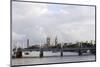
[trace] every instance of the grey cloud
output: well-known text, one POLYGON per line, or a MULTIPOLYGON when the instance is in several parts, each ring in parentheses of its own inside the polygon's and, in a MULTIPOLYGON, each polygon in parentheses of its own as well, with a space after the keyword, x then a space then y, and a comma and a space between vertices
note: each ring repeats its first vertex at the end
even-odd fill
MULTIPOLYGON (((31 44, 36 44, 42 42, 40 43, 45 43, 47 35, 48 36, 49 36, 53 38, 53 40, 55 36, 57 36, 60 43, 61 41, 68 42, 75 41, 90 40, 94 40, 95 38, 95 9, 94 7, 84 6, 80 6, 64 5, 59 5, 61 6, 57 8, 60 8, 58 12, 57 13, 53 13, 53 9, 49 9, 49 7, 53 4, 38 4, 40 3, 36 4, 18 3, 14 2, 13 5, 12 10, 13 8, 12 13, 13 13, 12 18, 12 32, 16 33, 16 36, 18 33, 18 37, 24 42, 26 42, 27 37, 28 38, 31 40, 31 44), (36 6, 39 5, 41 6, 36 6)), ((13 36, 15 40, 17 40, 16 37, 13 36)))

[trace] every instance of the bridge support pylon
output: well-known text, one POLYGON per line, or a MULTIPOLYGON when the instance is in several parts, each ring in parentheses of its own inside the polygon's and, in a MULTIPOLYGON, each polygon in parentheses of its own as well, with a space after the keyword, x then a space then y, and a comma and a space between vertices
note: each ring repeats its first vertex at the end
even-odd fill
POLYGON ((81 49, 79 49, 78 54, 80 56, 82 56, 82 52, 81 49))
POLYGON ((21 48, 18 48, 16 54, 16 58, 22 58, 22 53, 21 48))
POLYGON ((63 51, 61 47, 61 58, 63 55, 63 51))
POLYGON ((40 58, 44 57, 43 56, 43 51, 44 50, 40 49, 40 58))
POLYGON ((79 46, 78 55, 81 56, 82 56, 82 48, 81 50, 82 46, 82 41, 80 44, 79 42, 79 46))

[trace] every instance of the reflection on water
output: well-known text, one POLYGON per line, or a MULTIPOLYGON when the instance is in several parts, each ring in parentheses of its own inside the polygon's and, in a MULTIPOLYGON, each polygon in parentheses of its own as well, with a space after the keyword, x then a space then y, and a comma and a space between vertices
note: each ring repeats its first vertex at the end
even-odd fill
POLYGON ((33 52, 29 52, 29 55, 25 55, 25 52, 23 52, 23 57, 25 58, 20 58, 12 59, 12 65, 21 65, 34 64, 39 64, 52 63, 56 63, 65 62, 69 62, 82 61, 91 61, 95 60, 95 56, 93 55, 87 54, 85 55, 84 53, 84 56, 78 56, 78 53, 72 52, 63 52, 64 56, 62 57, 60 57, 60 52, 52 53, 54 52, 47 51, 49 52, 44 52, 44 57, 43 58, 39 58, 39 52, 40 51, 31 51, 33 52), (34 57, 38 57, 38 58, 34 58, 34 57), (49 56, 49 57, 48 58, 48 56, 49 56))

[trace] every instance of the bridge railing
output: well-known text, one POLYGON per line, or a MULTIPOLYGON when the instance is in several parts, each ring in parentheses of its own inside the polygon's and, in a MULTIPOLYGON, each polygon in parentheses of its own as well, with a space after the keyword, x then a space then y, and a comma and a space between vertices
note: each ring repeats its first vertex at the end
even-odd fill
MULTIPOLYGON (((97 48, 64 48, 61 50, 80 50, 78 49, 85 50, 92 50, 97 48)), ((53 50, 59 51, 62 49, 60 48, 42 48, 43 51, 55 51, 53 50)), ((32 49, 22 49, 18 51, 40 51, 42 49, 36 48, 32 49)))

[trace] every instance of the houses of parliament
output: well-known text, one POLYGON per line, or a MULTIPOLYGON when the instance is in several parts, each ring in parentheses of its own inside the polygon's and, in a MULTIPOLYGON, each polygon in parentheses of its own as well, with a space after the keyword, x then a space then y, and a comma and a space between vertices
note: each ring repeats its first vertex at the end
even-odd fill
MULTIPOLYGON (((49 46, 53 43, 51 43, 51 38, 49 37, 46 38, 46 42, 45 46, 49 46)), ((54 40, 54 45, 57 46, 58 42, 58 40, 56 36, 54 40)))

